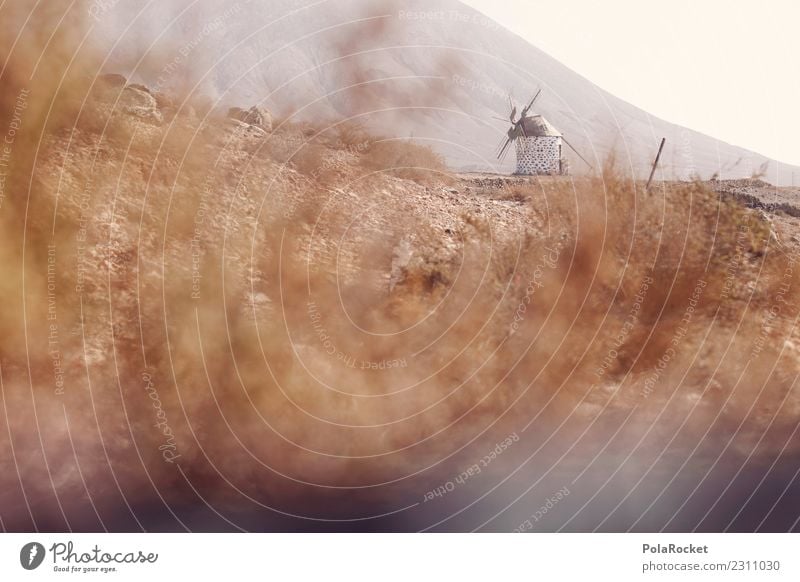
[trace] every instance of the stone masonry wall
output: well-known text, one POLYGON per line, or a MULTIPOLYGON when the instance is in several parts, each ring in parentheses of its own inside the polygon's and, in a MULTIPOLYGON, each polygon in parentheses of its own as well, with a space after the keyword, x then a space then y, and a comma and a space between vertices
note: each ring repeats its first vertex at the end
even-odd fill
POLYGON ((546 174, 560 174, 561 138, 556 136, 548 136, 546 137, 521 137, 516 140, 517 174, 532 175, 546 174))

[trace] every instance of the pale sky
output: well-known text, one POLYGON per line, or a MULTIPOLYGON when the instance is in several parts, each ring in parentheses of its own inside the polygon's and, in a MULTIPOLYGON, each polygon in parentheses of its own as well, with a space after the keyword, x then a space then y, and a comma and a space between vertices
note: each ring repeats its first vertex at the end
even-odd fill
POLYGON ((800 0, 764 0, 760 2, 739 0, 672 0, 656 2, 651 0, 462 0, 519 35, 607 91, 659 117, 787 163, 800 165, 800 0))

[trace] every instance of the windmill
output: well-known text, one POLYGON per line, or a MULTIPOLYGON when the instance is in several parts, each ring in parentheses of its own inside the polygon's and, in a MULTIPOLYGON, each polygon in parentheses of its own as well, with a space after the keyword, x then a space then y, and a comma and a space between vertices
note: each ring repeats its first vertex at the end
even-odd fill
POLYGON ((507 133, 507 138, 503 141, 498 149, 497 157, 501 162, 507 154, 509 145, 521 135, 527 137, 523 122, 529 111, 541 93, 541 89, 539 89, 532 99, 522 111, 518 119, 516 119, 517 109, 513 103, 509 94, 509 104, 511 108, 510 117, 511 127, 507 133))
POLYGON ((566 174, 562 161, 562 142, 568 146, 573 152, 591 168, 591 164, 541 115, 528 115, 542 91, 539 89, 529 103, 525 106, 517 118, 517 109, 509 97, 509 104, 511 109, 509 119, 511 126, 498 148, 496 154, 499 161, 503 162, 513 142, 516 146, 517 164, 516 173, 524 175, 553 174, 566 174))

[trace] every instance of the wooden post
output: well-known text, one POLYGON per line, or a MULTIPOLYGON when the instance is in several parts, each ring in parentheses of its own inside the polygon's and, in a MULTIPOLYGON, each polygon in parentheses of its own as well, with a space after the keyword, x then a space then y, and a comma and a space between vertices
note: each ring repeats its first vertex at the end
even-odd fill
POLYGON ((666 138, 662 138, 659 149, 652 168, 646 187, 646 191, 650 190, 649 189, 655 173, 663 150, 665 144, 666 138))

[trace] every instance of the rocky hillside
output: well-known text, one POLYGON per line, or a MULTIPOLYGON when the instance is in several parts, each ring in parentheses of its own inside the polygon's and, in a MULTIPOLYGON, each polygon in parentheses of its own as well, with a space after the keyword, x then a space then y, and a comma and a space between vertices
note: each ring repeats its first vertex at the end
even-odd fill
MULTIPOLYGON (((376 133, 406 137, 413 136, 442 153, 453 168, 508 171, 514 159, 499 167, 493 153, 509 125, 494 118, 509 118, 508 92, 522 105, 540 88, 544 91, 536 106, 597 169, 612 151, 625 162, 624 171, 645 178, 661 137, 667 137, 667 147, 662 158, 664 179, 749 178, 764 168, 768 182, 789 185, 795 168, 658 118, 607 93, 540 50, 457 0, 338 0, 334 1, 254 0, 221 5, 214 0, 176 0, 144 6, 135 0, 121 0, 110 3, 94 2, 89 37, 104 55, 98 72, 123 71, 134 80, 187 95, 202 96, 221 109, 244 103, 260 103, 271 109, 316 123, 351 118, 370 125, 376 133)), ((589 168, 570 152, 572 170, 584 173, 589 168)), ((563 27, 568 35, 570 23, 547 23, 563 27)))
POLYGON ((403 139, 377 136, 351 123, 319 125, 284 119, 245 102, 225 115, 114 75, 76 79, 53 111, 46 96, 25 98, 25 125, 4 182, 10 193, 0 213, 4 233, 0 365, 3 389, 0 513, 5 529, 154 530, 530 529, 605 530, 792 529, 798 402, 793 390, 798 368, 796 274, 786 238, 765 215, 698 184, 664 184, 648 193, 609 166, 601 178, 538 180, 452 172, 433 151, 403 139), (529 520, 558 490, 558 510, 529 520))

